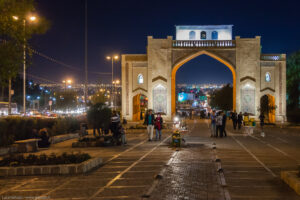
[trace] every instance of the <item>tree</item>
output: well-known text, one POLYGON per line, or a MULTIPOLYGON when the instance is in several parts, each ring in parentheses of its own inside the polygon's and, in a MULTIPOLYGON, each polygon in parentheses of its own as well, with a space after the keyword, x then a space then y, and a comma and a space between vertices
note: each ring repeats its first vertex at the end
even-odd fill
MULTIPOLYGON (((41 17, 38 18, 38 23, 33 23, 29 25, 26 25, 27 19, 29 14, 35 12, 34 0, 0 0, 0 66, 1 67, 0 74, 0 82, 2 86, 2 92, 5 86, 9 83, 9 101, 11 98, 11 94, 10 90, 11 86, 11 81, 16 77, 20 70, 21 65, 24 61, 23 54, 23 49, 28 51, 27 55, 30 57, 31 53, 29 48, 28 41, 34 34, 40 34, 44 33, 48 29, 49 25, 48 21, 41 17)), ((2 97, 3 100, 3 94, 2 97)))
POLYGON ((216 90, 211 94, 210 105, 211 107, 223 110, 232 110, 233 108, 233 89, 231 85, 229 84, 228 84, 222 88, 218 90, 216 90))
POLYGON ((287 79, 287 83, 288 103, 287 101, 289 110, 295 109, 299 109, 300 104, 299 100, 300 94, 300 50, 290 55, 287 60, 287 75, 286 73, 287 79))
POLYGON ((91 103, 94 104, 101 103, 105 103, 107 99, 102 92, 98 92, 92 96, 91 99, 91 103))
POLYGON ((95 136, 95 130, 97 130, 100 135, 100 128, 101 130, 101 131, 108 130, 110 125, 111 117, 111 109, 107 107, 104 103, 97 103, 93 105, 92 105, 88 111, 87 113, 87 117, 88 121, 93 127, 94 134, 95 136))
POLYGON ((68 90, 61 92, 57 92, 55 93, 56 103, 55 105, 56 109, 62 110, 66 110, 64 111, 75 109, 77 105, 77 95, 75 91, 69 90, 68 90))

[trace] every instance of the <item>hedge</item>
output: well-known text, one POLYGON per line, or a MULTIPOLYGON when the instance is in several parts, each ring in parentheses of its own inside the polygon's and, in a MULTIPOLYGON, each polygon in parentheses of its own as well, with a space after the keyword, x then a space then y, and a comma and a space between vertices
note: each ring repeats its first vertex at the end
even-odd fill
POLYGON ((35 136, 34 129, 38 132, 40 129, 45 128, 47 129, 50 136, 58 135, 63 134, 75 132, 75 131, 80 129, 80 121, 76 118, 72 117, 60 118, 40 118, 18 117, 7 117, 0 119, 0 146, 7 146, 13 143, 17 140, 22 140, 32 138, 35 136))

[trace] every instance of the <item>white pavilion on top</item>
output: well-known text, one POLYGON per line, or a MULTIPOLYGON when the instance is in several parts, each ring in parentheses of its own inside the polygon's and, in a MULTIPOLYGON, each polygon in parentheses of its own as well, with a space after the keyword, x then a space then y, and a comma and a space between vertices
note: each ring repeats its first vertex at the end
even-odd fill
POLYGON ((176 26, 176 40, 232 40, 232 29, 233 25, 178 25, 180 26, 176 26))

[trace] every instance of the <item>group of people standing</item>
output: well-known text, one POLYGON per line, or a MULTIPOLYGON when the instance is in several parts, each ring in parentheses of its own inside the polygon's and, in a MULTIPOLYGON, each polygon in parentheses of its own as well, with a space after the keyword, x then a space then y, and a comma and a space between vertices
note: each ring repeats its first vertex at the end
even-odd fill
POLYGON ((148 137, 149 137, 148 141, 152 141, 153 137, 153 132, 155 128, 156 131, 156 136, 155 140, 161 140, 162 132, 163 118, 162 118, 160 113, 158 113, 156 119, 151 109, 146 113, 145 118, 144 124, 148 126, 147 127, 148 137))
POLYGON ((227 133, 225 129, 226 127, 227 116, 226 115, 223 111, 219 111, 217 114, 214 110, 210 116, 211 120, 211 137, 226 137, 227 135, 227 133))
MULTIPOLYGON (((214 111, 210 114, 211 124, 211 137, 225 137, 227 136, 226 129, 226 123, 228 116, 227 114, 222 111, 220 111, 216 113, 216 111, 214 111)), ((243 116, 241 112, 238 114, 234 111, 235 112, 231 112, 229 119, 233 120, 232 121, 234 130, 235 130, 238 128, 240 131, 242 124, 243 120, 243 116)))
POLYGON ((243 115, 241 111, 238 115, 236 112, 237 111, 235 111, 231 113, 231 117, 233 125, 234 130, 236 130, 236 129, 238 125, 238 130, 242 129, 241 128, 241 127, 243 120, 243 115))

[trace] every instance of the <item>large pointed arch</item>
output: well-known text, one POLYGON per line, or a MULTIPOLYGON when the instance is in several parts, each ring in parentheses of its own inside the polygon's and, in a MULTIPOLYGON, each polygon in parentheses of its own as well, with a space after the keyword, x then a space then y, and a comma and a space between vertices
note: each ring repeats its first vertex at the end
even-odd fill
POLYGON ((236 73, 235 69, 232 64, 231 64, 227 61, 212 53, 204 50, 203 50, 196 53, 186 57, 176 63, 175 64, 172 69, 171 82, 171 108, 172 114, 173 116, 176 112, 176 74, 178 69, 183 65, 189 61, 199 56, 203 55, 203 54, 211 57, 217 60, 222 63, 230 69, 232 73, 233 81, 233 109, 236 110, 236 73))

